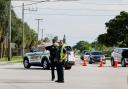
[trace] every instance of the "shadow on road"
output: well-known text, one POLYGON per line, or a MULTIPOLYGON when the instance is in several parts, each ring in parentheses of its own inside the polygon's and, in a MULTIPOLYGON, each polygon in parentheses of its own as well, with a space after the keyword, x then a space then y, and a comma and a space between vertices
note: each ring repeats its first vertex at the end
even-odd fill
MULTIPOLYGON (((25 68, 9 68, 9 67, 8 68, 0 68, 0 69, 10 69, 10 70, 44 70, 43 68, 29 68, 29 69, 25 69, 25 68)), ((50 70, 50 69, 47 69, 47 70, 50 70)), ((46 69, 45 69, 46 70, 46 69)))
POLYGON ((21 80, 17 79, 17 80, 12 79, 4 80, 6 79, 2 80, 1 79, 0 83, 6 83, 10 84, 17 83, 55 83, 49 80, 21 80))

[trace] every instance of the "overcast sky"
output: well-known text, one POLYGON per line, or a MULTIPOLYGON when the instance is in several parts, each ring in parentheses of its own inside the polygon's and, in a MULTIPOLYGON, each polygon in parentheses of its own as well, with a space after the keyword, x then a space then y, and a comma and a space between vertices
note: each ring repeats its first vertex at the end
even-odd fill
MULTIPOLYGON (((37 9, 37 12, 33 12, 31 11, 25 10, 25 22, 27 22, 31 28, 35 30, 37 33, 37 20, 34 20, 38 18, 43 19, 43 21, 40 21, 40 37, 39 37, 40 39, 42 35, 41 33, 41 29, 44 29, 44 37, 49 36, 53 36, 57 35, 61 40, 65 33, 67 39, 67 43, 70 45, 75 45, 78 41, 83 40, 90 42, 93 42, 98 36, 98 35, 106 32, 105 26, 105 22, 107 22, 111 19, 113 18, 121 12, 119 11, 125 10, 123 11, 128 11, 128 0, 87 0, 73 1, 67 2, 61 1, 57 1, 55 2, 52 0, 52 2, 44 2, 27 6, 25 6, 25 9, 37 9)), ((13 1, 12 4, 14 8, 13 8, 19 18, 23 17, 22 16, 22 11, 21 6, 23 2, 24 2, 25 5, 30 3, 34 3, 35 2, 20 1, 13 1), (20 7, 15 7, 18 6, 20 7)), ((39 0, 34 0, 37 1, 39 0)))

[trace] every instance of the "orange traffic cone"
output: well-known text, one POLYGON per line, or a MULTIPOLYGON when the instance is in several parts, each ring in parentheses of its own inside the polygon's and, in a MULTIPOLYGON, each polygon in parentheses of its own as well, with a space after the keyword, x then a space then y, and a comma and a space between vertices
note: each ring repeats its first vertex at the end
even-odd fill
POLYGON ((103 67, 103 61, 101 56, 100 59, 99 66, 97 67, 103 67))
POLYGON ((87 58, 83 57, 83 66, 87 66, 86 59, 87 58))
POLYGON ((114 62, 114 68, 118 68, 118 59, 116 55, 114 62))

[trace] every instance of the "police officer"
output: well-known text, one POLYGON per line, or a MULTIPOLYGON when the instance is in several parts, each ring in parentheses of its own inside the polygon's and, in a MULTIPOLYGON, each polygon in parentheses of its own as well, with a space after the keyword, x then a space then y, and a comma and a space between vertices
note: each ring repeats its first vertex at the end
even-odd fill
POLYGON ((46 46, 46 50, 49 50, 50 51, 50 55, 51 67, 51 73, 52 77, 51 80, 52 82, 55 78, 55 73, 54 73, 57 61, 57 56, 58 58, 57 54, 58 50, 58 44, 54 38, 52 41, 52 45, 47 47, 46 46))
POLYGON ((60 40, 59 45, 58 56, 57 69, 58 80, 54 81, 60 83, 64 83, 64 68, 63 70, 65 60, 67 56, 67 53, 63 43, 63 40, 60 40))

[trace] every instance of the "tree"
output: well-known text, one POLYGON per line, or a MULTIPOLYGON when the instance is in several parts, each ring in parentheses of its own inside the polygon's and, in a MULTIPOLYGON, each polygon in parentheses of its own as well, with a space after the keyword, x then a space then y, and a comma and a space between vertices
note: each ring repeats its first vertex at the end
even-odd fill
POLYGON ((91 45, 87 42, 85 41, 80 41, 72 48, 77 49, 81 51, 86 50, 90 50, 91 45))
POLYGON ((98 39, 99 43, 101 43, 107 46, 117 46, 124 47, 128 46, 128 36, 127 38, 128 34, 128 13, 124 11, 123 11, 119 13, 121 14, 119 15, 118 15, 114 18, 110 20, 110 21, 105 23, 107 29, 107 33, 99 35, 98 39))
MULTIPOLYGON (((6 45, 4 43, 5 39, 7 39, 9 26, 9 12, 10 8, 9 10, 10 2, 12 0, 0 0, 0 57, 2 57, 4 52, 3 52, 6 45)), ((12 24, 11 33, 12 34, 11 37, 12 35, 11 39, 12 37, 11 42, 18 44, 16 45, 21 48, 22 46, 22 41, 23 43, 22 38, 22 23, 21 19, 18 18, 13 10, 11 11, 12 13, 11 17, 12 16, 11 18, 12 22, 11 26, 12 24)), ((25 48, 29 48, 30 45, 36 43, 37 39, 36 41, 37 37, 37 34, 34 30, 29 27, 27 23, 24 23, 25 43, 25 48)))
POLYGON ((7 31, 8 26, 9 12, 9 8, 8 7, 10 3, 10 0, 0 0, 0 58, 3 57, 4 53, 4 49, 5 47, 4 42, 7 31))
POLYGON ((94 50, 102 51, 106 51, 107 47, 105 45, 101 44, 97 41, 95 41, 91 43, 92 48, 96 49, 94 50))
MULTIPOLYGON (((22 22, 20 18, 19 20, 15 14, 16 13, 12 11, 12 42, 17 44, 19 48, 22 48, 22 41, 23 43, 22 38, 22 22)), ((29 48, 31 44, 35 44, 37 41, 37 34, 34 30, 29 27, 27 23, 24 23, 24 36, 25 40, 24 38, 25 42, 25 48, 29 48)))

